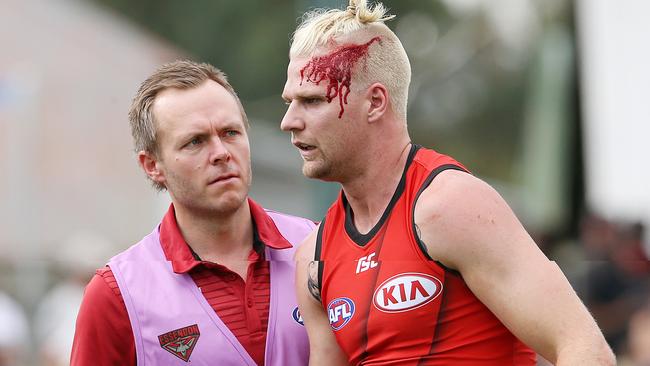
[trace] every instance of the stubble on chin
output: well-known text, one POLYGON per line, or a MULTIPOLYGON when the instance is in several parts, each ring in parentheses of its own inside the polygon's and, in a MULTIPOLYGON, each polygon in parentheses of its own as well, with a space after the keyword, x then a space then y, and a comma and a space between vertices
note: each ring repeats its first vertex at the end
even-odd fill
POLYGON ((202 211, 204 215, 218 217, 226 217, 231 215, 238 211, 244 204, 248 196, 246 190, 239 191, 230 191, 224 192, 218 197, 206 197, 202 200, 194 201, 195 207, 198 211, 202 211))
POLYGON ((331 176, 331 171, 330 167, 326 165, 321 163, 309 162, 303 162, 302 172, 305 177, 312 179, 326 180, 331 176))
POLYGON ((250 179, 244 179, 237 182, 235 186, 225 190, 218 196, 214 206, 214 210, 224 214, 228 213, 232 213, 238 210, 244 204, 247 199, 250 187, 251 181, 250 179))
POLYGON ((214 205, 212 208, 214 214, 220 216, 229 216, 233 214, 241 208, 246 200, 247 196, 244 194, 243 196, 231 197, 221 202, 217 205, 214 205))
POLYGON ((229 189, 218 193, 214 192, 209 193, 200 191, 186 186, 181 187, 176 187, 177 189, 175 197, 178 204, 182 205, 192 212, 200 216, 213 217, 213 216, 224 217, 231 215, 241 208, 248 196, 248 188, 239 187, 236 189, 229 189))

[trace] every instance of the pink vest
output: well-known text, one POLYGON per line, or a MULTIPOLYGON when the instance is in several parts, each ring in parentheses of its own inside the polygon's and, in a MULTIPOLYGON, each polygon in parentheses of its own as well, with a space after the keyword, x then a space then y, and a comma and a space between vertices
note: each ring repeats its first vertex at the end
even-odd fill
MULTIPOLYGON (((108 263, 121 290, 134 334, 138 366, 152 365, 216 365, 223 366, 256 365, 244 348, 213 310, 188 274, 177 274, 173 272, 171 264, 164 256, 159 239, 159 227, 132 247, 112 258, 108 263)), ((266 248, 266 257, 270 262, 270 281, 271 287, 268 330, 265 353, 265 365, 270 366, 308 365, 309 348, 307 335, 298 312, 294 289, 294 268, 293 255, 296 247, 315 226, 311 221, 301 218, 268 212, 280 232, 294 247, 289 249, 277 250, 266 248)))

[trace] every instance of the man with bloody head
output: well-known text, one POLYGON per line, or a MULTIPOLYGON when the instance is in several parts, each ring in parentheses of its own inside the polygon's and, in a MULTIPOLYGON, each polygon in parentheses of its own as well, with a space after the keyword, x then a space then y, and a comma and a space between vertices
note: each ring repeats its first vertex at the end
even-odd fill
POLYGON ((185 61, 177 61, 161 67, 142 83, 133 101, 129 115, 138 161, 155 188, 169 192, 172 203, 159 225, 136 245, 112 258, 104 268, 99 269, 87 287, 78 316, 71 365, 273 365, 278 366, 307 364, 308 354, 307 336, 300 318, 293 289, 294 269, 294 247, 316 226, 309 220, 266 210, 248 196, 252 177, 247 117, 237 95, 223 73, 211 65, 185 61))
POLYGON ((303 159, 303 173, 308 177, 341 183, 340 197, 333 203, 317 230, 308 237, 297 254, 297 296, 310 340, 310 365, 535 365, 536 352, 557 365, 612 365, 616 361, 596 324, 556 264, 545 257, 498 193, 452 158, 412 143, 407 130, 406 105, 411 74, 409 60, 397 36, 383 22, 390 19, 381 3, 369 8, 365 0, 351 0, 347 9, 309 12, 294 34, 283 97, 289 106, 280 126, 290 134, 303 159))

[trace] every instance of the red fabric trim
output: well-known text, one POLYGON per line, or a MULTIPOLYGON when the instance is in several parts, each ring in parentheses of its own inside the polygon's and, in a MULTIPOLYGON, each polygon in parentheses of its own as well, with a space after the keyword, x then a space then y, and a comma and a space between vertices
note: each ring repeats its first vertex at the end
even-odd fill
MULTIPOLYGON (((214 263, 203 262, 196 260, 181 233, 175 218, 175 211, 172 203, 169 208, 163 219, 159 228, 160 232, 160 238, 163 251, 167 260, 171 261, 173 269, 175 273, 186 273, 200 264, 215 265, 214 263)), ((253 200, 248 198, 251 216, 255 223, 258 239, 267 246, 276 249, 285 249, 293 247, 282 235, 271 218, 263 208, 253 200)), ((257 260, 257 257, 248 257, 257 260)))
POLYGON ((292 247, 291 243, 284 238, 271 218, 263 208, 249 197, 248 201, 250 208, 251 215, 257 227, 258 237, 265 245, 275 249, 287 249, 292 247))

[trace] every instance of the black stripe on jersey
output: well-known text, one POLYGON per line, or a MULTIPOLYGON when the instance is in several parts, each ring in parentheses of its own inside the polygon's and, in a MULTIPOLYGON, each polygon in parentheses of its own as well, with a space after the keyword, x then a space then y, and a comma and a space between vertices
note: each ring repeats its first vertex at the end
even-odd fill
POLYGON ((381 251, 383 247, 385 234, 386 234, 387 230, 382 230, 380 236, 376 245, 376 249, 375 251, 378 264, 375 271, 373 271, 374 280, 372 280, 373 286, 369 288, 370 292, 369 297, 370 300, 366 312, 361 319, 364 319, 365 323, 362 327, 366 331, 360 336, 362 337, 360 343, 359 343, 363 350, 362 355, 361 353, 359 364, 363 364, 363 363, 368 356, 368 324, 370 316, 370 312, 373 306, 374 300, 374 294, 376 287, 377 289, 379 275, 381 272, 382 265, 381 256, 381 251))
MULTIPOLYGON (((439 342, 441 336, 441 332, 446 332, 448 326, 452 323, 440 318, 445 314, 448 304, 449 295, 444 295, 446 296, 441 296, 441 304, 439 309, 436 321, 436 325, 431 339, 431 346, 428 354, 421 357, 417 365, 422 366, 427 365, 428 361, 431 355, 436 353, 435 347, 439 342)), ((452 286, 447 286, 448 276, 453 275, 458 275, 451 273, 445 269, 445 276, 443 281, 443 287, 447 293, 451 290, 452 286)))
POLYGON ((325 219, 324 217, 320 224, 317 234, 315 249, 314 257, 314 261, 320 261, 321 259, 322 243, 323 233, 325 225, 325 219))
MULTIPOLYGON (((323 262, 321 258, 322 245, 323 235, 325 224, 325 219, 324 217, 320 224, 317 234, 314 256, 314 260, 317 264, 318 268, 317 283, 313 284, 313 285, 318 291, 321 296, 322 284, 323 266, 323 262)), ((317 300, 321 300, 317 298, 317 300)))
MULTIPOLYGON (((427 259, 434 260, 429 254, 425 244, 420 238, 419 228, 417 226, 415 222, 415 208, 418 200, 423 191, 428 187, 436 176, 443 171, 451 169, 466 172, 470 174, 468 171, 457 165, 451 164, 445 164, 433 170, 426 179, 418 191, 415 197, 413 204, 412 213, 411 213, 414 237, 416 242, 427 259)), ((454 270, 448 268, 443 264, 436 260, 436 263, 445 269, 450 271, 455 272, 454 270)))
POLYGON ((421 147, 420 145, 412 144, 403 172, 398 185, 389 203, 380 219, 368 233, 364 234, 359 233, 354 224, 353 217, 353 213, 347 200, 344 193, 342 193, 342 200, 345 210, 345 229, 349 237, 358 245, 363 247, 376 235, 378 231, 383 225, 390 214, 394 206, 404 192, 406 180, 406 174, 411 164, 416 153, 421 147))

